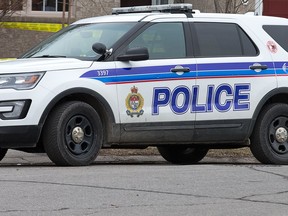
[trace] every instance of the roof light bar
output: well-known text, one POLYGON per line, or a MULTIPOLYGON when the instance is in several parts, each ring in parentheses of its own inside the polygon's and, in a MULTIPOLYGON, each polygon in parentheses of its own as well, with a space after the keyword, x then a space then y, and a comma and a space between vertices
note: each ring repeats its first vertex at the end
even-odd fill
POLYGON ((129 7, 113 8, 112 10, 112 14, 117 14, 136 13, 162 12, 171 13, 192 13, 192 4, 167 4, 165 5, 159 5, 143 6, 129 7))

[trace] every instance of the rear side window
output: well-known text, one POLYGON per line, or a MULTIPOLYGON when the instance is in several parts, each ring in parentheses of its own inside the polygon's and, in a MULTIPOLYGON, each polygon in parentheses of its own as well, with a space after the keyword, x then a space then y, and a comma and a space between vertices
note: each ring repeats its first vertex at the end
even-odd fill
POLYGON ((286 52, 288 52, 288 26, 284 25, 264 25, 263 28, 283 49, 285 49, 286 52))
POLYGON ((236 57, 247 56, 254 56, 258 55, 258 49, 252 41, 242 29, 238 25, 231 23, 210 23, 203 22, 199 23, 194 23, 195 30, 198 43, 195 53, 197 57, 233 57, 238 56, 236 57))

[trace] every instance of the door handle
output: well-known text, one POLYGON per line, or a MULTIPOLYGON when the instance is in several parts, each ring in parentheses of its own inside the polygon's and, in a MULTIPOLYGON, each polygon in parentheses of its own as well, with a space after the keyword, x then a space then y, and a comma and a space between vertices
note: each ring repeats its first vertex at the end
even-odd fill
POLYGON ((268 66, 266 65, 251 65, 249 68, 252 70, 264 70, 268 69, 268 66))
POLYGON ((190 72, 190 68, 189 67, 175 66, 175 68, 173 68, 172 67, 171 72, 177 73, 178 72, 182 72, 187 73, 185 72, 190 72))

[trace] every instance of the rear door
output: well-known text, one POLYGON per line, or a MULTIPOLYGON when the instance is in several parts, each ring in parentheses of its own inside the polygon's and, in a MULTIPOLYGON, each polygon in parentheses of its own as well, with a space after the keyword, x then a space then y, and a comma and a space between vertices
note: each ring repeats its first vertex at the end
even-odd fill
POLYGON ((195 89, 197 89, 197 96, 196 125, 195 141, 202 141, 202 140, 214 142, 220 141, 240 141, 246 139, 254 112, 261 99, 271 90, 277 87, 274 65, 272 61, 271 56, 266 47, 245 25, 233 20, 214 20, 210 22, 194 19, 191 25, 193 30, 193 38, 197 46, 195 50, 195 57, 197 61, 197 77, 195 89))

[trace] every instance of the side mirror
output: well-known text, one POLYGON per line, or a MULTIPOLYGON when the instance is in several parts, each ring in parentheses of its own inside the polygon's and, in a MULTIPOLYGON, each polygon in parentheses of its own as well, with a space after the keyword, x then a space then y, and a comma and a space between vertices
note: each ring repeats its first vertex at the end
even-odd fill
POLYGON ((126 52, 126 53, 117 57, 117 60, 120 61, 135 61, 148 60, 149 58, 149 53, 147 48, 145 47, 137 47, 135 48, 129 48, 126 52))
POLYGON ((101 43, 96 43, 92 45, 92 47, 93 51, 97 53, 98 54, 102 55, 106 54, 107 50, 105 45, 101 43))

